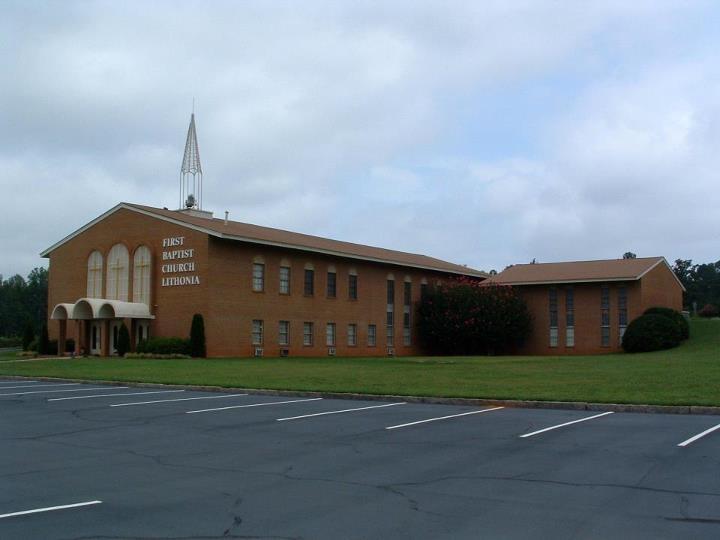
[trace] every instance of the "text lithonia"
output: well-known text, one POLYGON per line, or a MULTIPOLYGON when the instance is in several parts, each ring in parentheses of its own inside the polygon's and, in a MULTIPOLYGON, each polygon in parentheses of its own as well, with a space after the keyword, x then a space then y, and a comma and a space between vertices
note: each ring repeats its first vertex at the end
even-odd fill
MULTIPOLYGON (((185 236, 164 238, 162 241, 163 252, 162 253, 162 261, 171 261, 181 259, 192 259, 196 251, 192 248, 186 248, 169 250, 166 248, 173 248, 185 246, 185 236)), ((170 275, 161 277, 161 287, 173 286, 200 285, 199 276, 195 274, 189 275, 170 275)), ((180 263, 166 264, 161 264, 161 274, 185 274, 197 271, 195 261, 189 261, 180 263)))

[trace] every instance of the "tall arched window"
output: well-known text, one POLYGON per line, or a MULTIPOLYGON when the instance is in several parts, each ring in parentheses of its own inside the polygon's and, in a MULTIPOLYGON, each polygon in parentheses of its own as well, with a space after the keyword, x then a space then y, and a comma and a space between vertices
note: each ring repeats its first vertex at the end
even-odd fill
POLYGON ((139 246, 135 252, 134 257, 133 286, 133 302, 144 303, 150 306, 150 301, 151 261, 151 254, 148 246, 139 246))
POLYGON ((87 271, 87 298, 101 298, 103 293, 103 259, 102 254, 98 251, 93 251, 88 258, 87 271))
POLYGON ((116 244, 111 249, 107 258, 107 273, 106 298, 112 300, 128 301, 129 263, 129 256, 127 248, 122 244, 116 244))

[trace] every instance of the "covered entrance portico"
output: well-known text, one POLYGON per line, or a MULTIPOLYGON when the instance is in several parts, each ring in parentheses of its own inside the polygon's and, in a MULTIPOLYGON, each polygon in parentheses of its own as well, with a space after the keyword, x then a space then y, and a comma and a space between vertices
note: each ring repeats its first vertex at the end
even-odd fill
POLYGON ((68 320, 75 320, 75 333, 76 353, 81 354, 89 354, 107 356, 116 353, 119 332, 121 325, 125 321, 130 333, 130 341, 132 351, 139 339, 147 339, 149 332, 149 321, 155 317, 151 315, 147 304, 95 298, 81 298, 74 303, 62 303, 55 306, 51 315, 51 319, 58 320, 60 327, 58 343, 58 354, 63 355, 66 350, 66 343, 68 335, 68 320))

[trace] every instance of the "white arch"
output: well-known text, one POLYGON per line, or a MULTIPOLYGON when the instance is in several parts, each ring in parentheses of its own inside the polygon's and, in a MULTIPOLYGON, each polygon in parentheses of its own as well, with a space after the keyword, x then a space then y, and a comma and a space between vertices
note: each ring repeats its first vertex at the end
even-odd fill
POLYGON ((56 320, 66 320, 71 318, 72 312, 75 304, 66 303, 62 303, 55 306, 51 315, 51 319, 56 320))

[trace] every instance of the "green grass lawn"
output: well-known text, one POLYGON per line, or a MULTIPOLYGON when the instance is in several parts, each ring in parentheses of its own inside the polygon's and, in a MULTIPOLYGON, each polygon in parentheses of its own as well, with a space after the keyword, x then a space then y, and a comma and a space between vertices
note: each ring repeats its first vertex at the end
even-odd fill
POLYGON ((76 359, 0 363, 0 375, 46 376, 84 379, 208 385, 263 389, 302 390, 428 396, 549 400, 681 405, 720 405, 720 320, 694 320, 691 325, 692 339, 675 349, 651 353, 564 357, 531 357, 525 356, 477 357, 340 358, 216 359, 205 360, 76 359))

